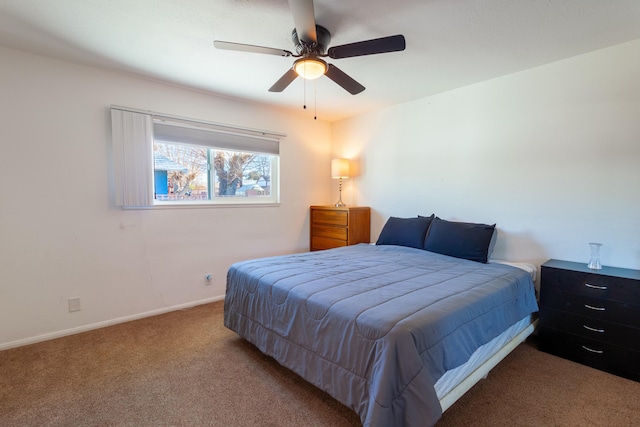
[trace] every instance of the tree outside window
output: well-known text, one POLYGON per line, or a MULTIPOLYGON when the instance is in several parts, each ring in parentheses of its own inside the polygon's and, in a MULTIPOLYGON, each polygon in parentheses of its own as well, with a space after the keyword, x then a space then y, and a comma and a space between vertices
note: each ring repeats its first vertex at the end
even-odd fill
POLYGON ((277 156, 257 153, 240 152, 225 150, 218 150, 211 148, 187 144, 171 143, 156 141, 154 145, 154 157, 156 165, 155 179, 161 181, 166 180, 166 193, 162 193, 164 186, 159 186, 157 182, 155 199, 160 200, 213 200, 219 197, 252 197, 269 196, 271 192, 271 179, 273 163, 277 156), (163 157, 167 159, 176 166, 161 166, 158 160, 163 157), (166 169, 174 168, 163 173, 162 167, 166 169))

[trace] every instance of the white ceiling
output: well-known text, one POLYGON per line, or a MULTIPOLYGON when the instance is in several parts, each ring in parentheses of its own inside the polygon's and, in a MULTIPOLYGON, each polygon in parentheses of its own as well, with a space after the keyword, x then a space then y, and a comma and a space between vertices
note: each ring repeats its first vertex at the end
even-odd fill
POLYGON ((640 38, 640 0, 315 0, 316 23, 327 28, 332 34, 331 46, 403 33, 407 42, 406 51, 329 61, 365 86, 365 91, 353 97, 326 77, 305 84, 300 77, 281 93, 272 93, 267 90, 294 63, 292 58, 214 49, 212 40, 222 40, 296 51, 289 34, 295 25, 286 0, 0 0, 0 44, 85 64, 129 72, 226 96, 289 109, 312 116, 315 95, 318 119, 333 121, 377 108, 427 96, 628 41, 640 38), (305 93, 309 108, 304 112, 305 93))

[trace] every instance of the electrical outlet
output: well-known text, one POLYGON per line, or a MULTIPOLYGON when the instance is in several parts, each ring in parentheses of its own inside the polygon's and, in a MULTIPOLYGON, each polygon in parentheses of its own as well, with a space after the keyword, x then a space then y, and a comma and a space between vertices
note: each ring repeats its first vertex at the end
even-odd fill
POLYGON ((210 274, 206 274, 205 277, 205 281, 206 285, 208 285, 212 284, 212 275, 210 274))
POLYGON ((81 309, 80 302, 80 298, 78 297, 74 298, 70 298, 68 301, 69 307, 68 306, 69 312, 73 312, 80 311, 81 309))

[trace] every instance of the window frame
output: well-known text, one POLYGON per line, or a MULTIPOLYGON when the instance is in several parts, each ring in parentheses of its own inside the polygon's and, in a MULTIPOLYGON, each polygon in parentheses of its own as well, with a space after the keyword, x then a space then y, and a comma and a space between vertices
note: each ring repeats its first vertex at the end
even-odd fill
MULTIPOLYGON (((111 106, 116 196, 116 205, 127 209, 252 206, 280 206, 280 138, 286 136, 282 133, 241 127, 116 106, 111 106), (211 199, 203 200, 159 200, 155 198, 155 171, 153 145, 156 140, 160 143, 193 145, 213 150, 272 155, 270 196, 266 197, 216 197, 210 188, 211 199)), ((208 166, 209 179, 212 185, 217 178, 210 162, 208 166)))
MULTIPOLYGON (((267 155, 271 157, 270 172, 270 192, 269 196, 252 197, 234 196, 225 197, 215 195, 215 183, 217 179, 216 172, 211 160, 208 160, 207 167, 208 182, 211 187, 207 191, 211 197, 210 199, 200 200, 164 200, 158 199, 154 191, 152 206, 197 205, 195 206, 218 205, 257 205, 261 206, 268 205, 275 205, 279 203, 279 155, 264 153, 258 153, 252 152, 249 154, 267 155)), ((212 154, 218 151, 223 151, 228 152, 232 150, 227 149, 215 148, 207 146, 195 146, 204 148, 208 150, 208 159, 213 159, 212 154)), ((164 144, 173 144, 175 143, 157 140, 156 142, 164 144)), ((155 173, 154 175, 154 189, 155 187, 155 173)), ((193 144, 183 144, 194 146, 193 144)), ((249 153, 244 150, 243 153, 249 153)))

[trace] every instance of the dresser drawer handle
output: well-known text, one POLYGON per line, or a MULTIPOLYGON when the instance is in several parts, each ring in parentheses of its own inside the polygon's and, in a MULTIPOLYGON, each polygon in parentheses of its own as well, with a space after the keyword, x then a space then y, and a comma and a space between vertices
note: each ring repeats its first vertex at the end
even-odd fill
POLYGON ((604 307, 596 307, 586 304, 583 305, 588 309, 598 311, 604 311, 607 309, 604 307))
POLYGON ((605 352, 602 350, 598 350, 592 349, 583 345, 582 344, 582 348, 592 353, 598 354, 602 354, 605 352))
POLYGON ((590 327, 586 325, 583 325, 583 329, 584 328, 590 331, 599 333, 603 333, 606 331, 603 329, 598 329, 590 327))
POLYGON ((584 283, 585 286, 592 289, 602 290, 606 290, 608 289, 607 286, 603 286, 593 285, 589 283, 584 283))

